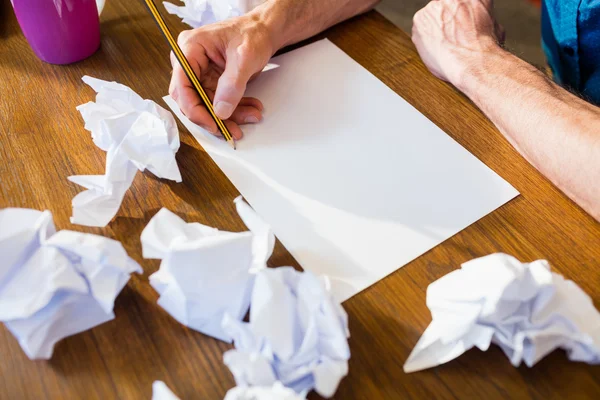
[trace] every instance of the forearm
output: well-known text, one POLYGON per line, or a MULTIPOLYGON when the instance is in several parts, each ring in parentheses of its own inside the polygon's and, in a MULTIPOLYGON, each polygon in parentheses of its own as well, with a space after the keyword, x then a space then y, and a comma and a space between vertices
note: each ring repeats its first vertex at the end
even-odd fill
POLYGON ((600 222, 600 109, 582 100, 556 85, 533 67, 500 48, 483 55, 466 70, 456 86, 474 101, 521 154, 556 185, 600 222))
POLYGON ((251 12, 251 17, 263 21, 271 32, 272 40, 276 50, 310 37, 336 24, 354 16, 372 9, 380 0, 268 0, 251 12))

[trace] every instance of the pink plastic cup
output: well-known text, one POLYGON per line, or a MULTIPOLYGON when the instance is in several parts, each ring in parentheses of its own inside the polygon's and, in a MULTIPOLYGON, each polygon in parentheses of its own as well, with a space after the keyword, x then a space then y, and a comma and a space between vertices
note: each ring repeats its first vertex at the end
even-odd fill
POLYGON ((35 54, 43 61, 53 64, 68 64, 83 60, 96 52, 100 45, 100 32, 99 15, 104 4, 104 0, 99 0, 97 5, 96 0, 11 0, 17 18, 23 32, 35 54))

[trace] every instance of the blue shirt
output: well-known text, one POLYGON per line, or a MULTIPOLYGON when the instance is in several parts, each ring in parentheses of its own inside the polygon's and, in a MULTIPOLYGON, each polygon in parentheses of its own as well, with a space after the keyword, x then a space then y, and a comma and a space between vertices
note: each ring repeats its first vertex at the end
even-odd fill
POLYGON ((544 50, 556 82, 569 88, 580 94, 583 98, 593 103, 600 105, 600 0, 544 0, 542 8, 542 40, 544 50))

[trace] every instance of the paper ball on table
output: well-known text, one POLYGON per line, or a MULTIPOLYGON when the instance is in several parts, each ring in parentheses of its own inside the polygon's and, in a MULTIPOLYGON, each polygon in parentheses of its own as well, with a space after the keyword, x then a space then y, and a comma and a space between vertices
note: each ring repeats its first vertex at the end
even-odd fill
POLYGON ((341 305, 333 300, 325 278, 320 278, 309 272, 298 272, 290 267, 262 270, 257 275, 252 295, 249 324, 226 316, 223 322, 224 330, 234 339, 235 349, 224 353, 224 361, 233 374, 238 385, 259 386, 271 386, 278 381, 300 394, 305 394, 314 388, 321 396, 329 397, 334 394, 342 378, 347 374, 350 351, 347 339, 349 335, 347 315, 341 305))

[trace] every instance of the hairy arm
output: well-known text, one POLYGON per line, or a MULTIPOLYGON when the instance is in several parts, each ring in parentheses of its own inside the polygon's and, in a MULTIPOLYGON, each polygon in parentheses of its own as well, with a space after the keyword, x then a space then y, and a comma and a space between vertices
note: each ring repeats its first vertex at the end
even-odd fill
POLYGON ((467 95, 490 119, 517 150, 545 176, 596 219, 600 222, 600 109, 575 96, 552 82, 537 69, 502 49, 498 43, 502 34, 493 16, 493 0, 438 0, 432 2, 415 16, 413 28, 413 41, 424 61, 433 74, 453 84, 467 95))
POLYGON ((500 49, 496 49, 469 67, 458 85, 460 89, 475 102, 520 153, 543 174, 596 219, 600 221, 600 109, 575 96, 552 82, 535 68, 514 56, 500 49))
POLYGON ((276 49, 278 49, 305 39, 323 31, 336 24, 373 8, 381 0, 268 0, 253 11, 254 16, 265 22, 271 30, 276 49))

